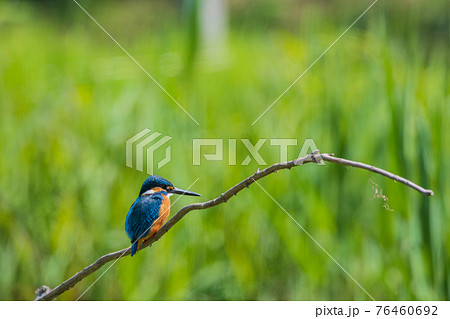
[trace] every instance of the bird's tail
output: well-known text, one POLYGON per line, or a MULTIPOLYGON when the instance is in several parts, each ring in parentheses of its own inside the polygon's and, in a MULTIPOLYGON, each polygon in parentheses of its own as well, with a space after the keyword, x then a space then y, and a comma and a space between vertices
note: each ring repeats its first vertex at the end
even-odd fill
POLYGON ((137 241, 133 243, 132 246, 131 256, 132 256, 136 253, 138 246, 138 241, 137 241))

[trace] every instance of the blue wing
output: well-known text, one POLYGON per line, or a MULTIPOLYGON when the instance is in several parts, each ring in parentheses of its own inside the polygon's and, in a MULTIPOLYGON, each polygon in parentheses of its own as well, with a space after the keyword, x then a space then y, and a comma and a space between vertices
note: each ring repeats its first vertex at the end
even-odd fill
POLYGON ((132 250, 131 257, 135 254, 138 244, 138 239, 143 238, 148 235, 152 224, 159 217, 159 210, 163 200, 163 196, 160 194, 153 194, 148 196, 142 196, 138 197, 131 207, 127 215, 125 225, 125 229, 129 238, 130 238, 132 245, 132 250))

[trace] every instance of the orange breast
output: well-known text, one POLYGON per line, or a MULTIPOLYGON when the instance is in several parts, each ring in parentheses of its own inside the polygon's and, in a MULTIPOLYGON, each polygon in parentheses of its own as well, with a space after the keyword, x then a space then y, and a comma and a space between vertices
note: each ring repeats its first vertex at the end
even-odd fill
POLYGON ((150 230, 148 235, 143 238, 142 237, 139 241, 139 245, 144 241, 148 239, 154 235, 164 224, 167 220, 170 214, 170 200, 168 196, 162 195, 164 199, 163 199, 159 212, 159 216, 153 223, 153 225, 150 230))

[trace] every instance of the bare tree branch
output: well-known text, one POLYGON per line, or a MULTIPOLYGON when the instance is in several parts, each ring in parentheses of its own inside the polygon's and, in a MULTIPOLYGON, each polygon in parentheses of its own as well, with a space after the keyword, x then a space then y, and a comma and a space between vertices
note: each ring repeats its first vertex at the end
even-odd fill
MULTIPOLYGON (((255 173, 226 191, 216 198, 202 203, 198 203, 187 205, 182 208, 152 237, 138 248, 138 251, 150 246, 164 235, 190 211, 206 209, 226 202, 233 196, 256 181, 270 174, 283 169, 287 169, 309 163, 316 163, 320 164, 325 161, 363 169, 382 175, 391 179, 402 183, 427 196, 431 196, 435 193, 431 190, 426 189, 406 179, 379 168, 362 163, 336 157, 331 154, 324 153, 320 154, 319 151, 315 151, 311 154, 288 162, 273 164, 273 165, 255 173)), ((82 280, 96 271, 109 262, 130 254, 130 247, 118 251, 107 254, 101 257, 95 262, 62 283, 54 289, 47 292, 50 289, 45 289, 45 294, 38 295, 35 300, 41 301, 48 300, 52 300, 73 287, 82 280)))

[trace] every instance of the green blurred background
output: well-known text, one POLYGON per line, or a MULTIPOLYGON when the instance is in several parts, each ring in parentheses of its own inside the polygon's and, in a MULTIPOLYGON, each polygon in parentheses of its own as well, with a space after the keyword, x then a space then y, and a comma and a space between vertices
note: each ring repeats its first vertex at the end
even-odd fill
MULTIPOLYGON (((248 166, 229 166, 227 146, 224 161, 203 161, 200 166, 192 166, 192 138, 238 138, 238 165, 248 155, 239 139, 280 138, 312 138, 322 151, 384 168, 434 190, 436 196, 428 198, 405 186, 368 172, 331 164, 320 166, 309 165, 271 175, 259 182, 376 300, 448 300, 450 296, 449 171, 450 146, 448 1, 444 0, 424 1, 410 0, 380 1, 254 125, 250 124, 369 6, 372 1, 262 1, 232 0, 214 13, 225 22, 216 26, 216 34, 205 17, 205 3, 198 1, 79 1, 181 104, 200 123, 199 127, 71 1, 0 1, 0 300, 33 300, 35 289, 44 284, 53 287, 105 254, 130 245, 124 230, 125 216, 147 174, 125 166, 125 140, 146 128, 171 136, 172 162, 155 172, 183 188, 200 179, 191 189, 203 194, 202 200, 212 199, 261 167, 253 159, 248 166), (371 178, 389 199, 390 212, 375 195, 371 178)), ((252 186, 224 205, 189 214, 150 249, 120 260, 82 297, 90 300, 370 300, 366 294, 256 185, 252 186)), ((100 275, 105 267, 57 299, 74 300, 100 275)), ((268 164, 279 161, 278 149, 267 141, 260 152, 268 164)), ((172 208, 172 213, 196 199, 182 198, 172 208)), ((289 148, 289 159, 298 156, 300 146, 289 148)), ((164 148, 155 154, 164 157, 164 148)))

